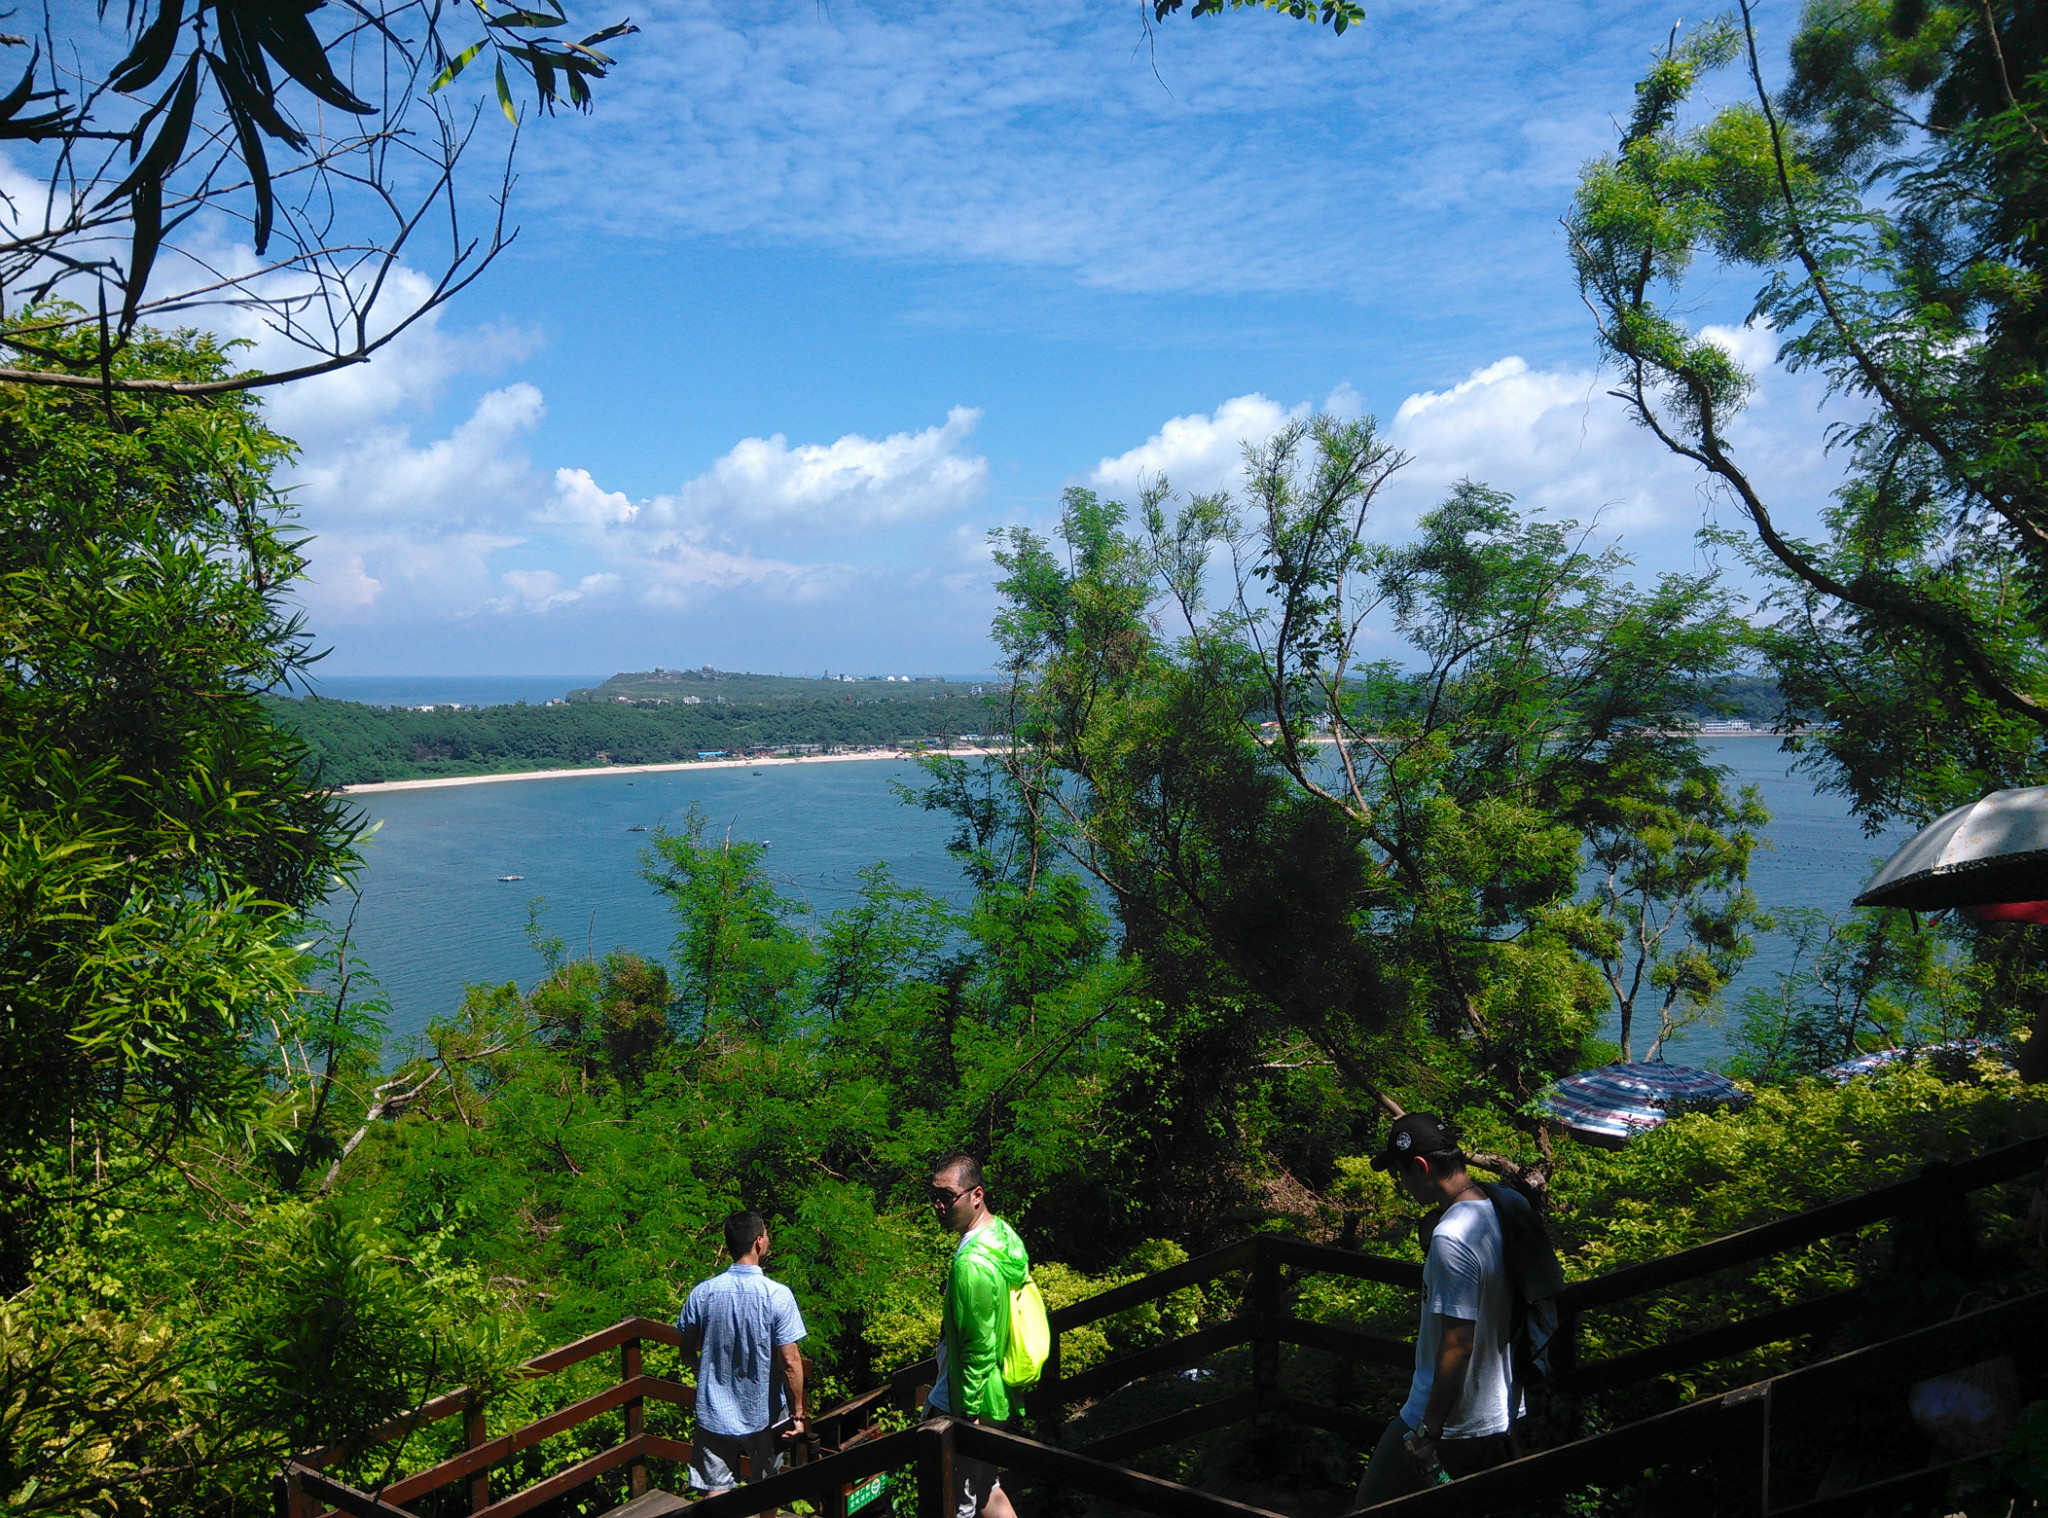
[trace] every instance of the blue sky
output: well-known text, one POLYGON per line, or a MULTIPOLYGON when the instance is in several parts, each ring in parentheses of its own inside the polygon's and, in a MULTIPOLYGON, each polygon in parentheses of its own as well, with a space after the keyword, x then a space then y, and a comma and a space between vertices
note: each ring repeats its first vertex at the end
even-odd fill
MULTIPOLYGON (((1601 383, 1558 226, 1581 162, 1608 147, 1638 71, 1678 17, 1636 3, 1380 3, 1346 35, 1263 15, 1168 21, 1147 41, 1136 4, 742 6, 733 0, 665 0, 643 9, 592 115, 531 122, 520 147, 519 241, 477 287, 367 368, 291 388, 271 402, 276 423, 304 443, 297 498, 315 538, 306 599, 335 673, 545 673, 704 663, 772 671, 969 672, 991 667, 989 528, 1048 522, 1068 483, 1128 494, 1150 472, 1193 490, 1229 485, 1240 443, 1311 407, 1373 412, 1416 460, 1387 494, 1378 531, 1394 538, 1458 476, 1487 479, 1548 514, 1601 519, 1648 572, 1694 565, 1693 533, 1726 509, 1626 423, 1601 383)), ((1738 440, 1790 525, 1810 522, 1836 472, 1819 450, 1813 386, 1769 368, 1768 335, 1739 331, 1748 281, 1703 283, 1694 314, 1766 371, 1738 440)), ((1767 49, 1780 53, 1796 11, 1782 2, 1759 9, 1767 49)))

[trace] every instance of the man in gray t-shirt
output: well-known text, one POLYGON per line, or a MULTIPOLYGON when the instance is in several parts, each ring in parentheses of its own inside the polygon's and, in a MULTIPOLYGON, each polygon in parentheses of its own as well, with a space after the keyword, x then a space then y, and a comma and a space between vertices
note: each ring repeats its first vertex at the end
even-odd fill
POLYGON ((1467 1172, 1465 1158, 1444 1126, 1427 1114, 1411 1113, 1395 1121, 1374 1167, 1392 1172, 1411 1199, 1436 1206, 1423 1272, 1424 1295, 1409 1397, 1382 1437, 1361 1480, 1354 1505, 1361 1508, 1423 1488, 1438 1467, 1456 1478, 1518 1456, 1513 1424, 1520 1413, 1510 1346, 1513 1300, 1499 1220, 1492 1203, 1467 1172))
POLYGON ((697 1357, 696 1429, 689 1480, 694 1489, 713 1494, 731 1489, 738 1481, 742 1459, 750 1460, 755 1480, 777 1473, 782 1460, 781 1442, 801 1436, 805 1428, 804 1373, 799 1343, 806 1331, 794 1297, 786 1286, 767 1277, 760 1267, 771 1247, 765 1221, 756 1211, 735 1213, 724 1226, 732 1267, 693 1288, 675 1323, 684 1336, 683 1352, 697 1357))

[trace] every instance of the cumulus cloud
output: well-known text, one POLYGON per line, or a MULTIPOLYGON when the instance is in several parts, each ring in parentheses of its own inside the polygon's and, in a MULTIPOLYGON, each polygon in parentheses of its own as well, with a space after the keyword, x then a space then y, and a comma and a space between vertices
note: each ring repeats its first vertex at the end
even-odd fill
POLYGON ((1284 407, 1262 394, 1252 393, 1227 400, 1210 413, 1171 417, 1144 443, 1116 457, 1104 457, 1086 479, 1093 489, 1132 494, 1162 476, 1178 491, 1193 495, 1234 488, 1240 483, 1244 446, 1261 442, 1289 420, 1307 415, 1307 405, 1284 407))
POLYGON ((590 467, 563 465, 544 477, 527 455, 525 440, 545 415, 545 399, 531 384, 513 384, 485 394, 468 417, 441 438, 419 442, 401 425, 359 427, 344 445, 324 447, 300 470, 296 483, 304 521, 316 532, 307 601, 327 619, 359 626, 405 618, 440 622, 474 615, 543 616, 613 604, 696 609, 741 590, 785 604, 817 603, 865 579, 926 572, 928 555, 903 536, 956 517, 984 495, 989 465, 967 445, 981 413, 955 407, 940 424, 874 439, 851 433, 829 443, 791 443, 785 435, 743 439, 677 491, 639 500, 604 485, 590 467))
POLYGON ((520 612, 545 613, 559 607, 605 596, 619 588, 620 576, 612 573, 595 573, 582 576, 572 588, 563 588, 562 576, 547 570, 510 570, 499 576, 508 593, 484 603, 486 609, 502 613, 520 612))
MULTIPOLYGON (((1607 392, 1612 380, 1589 368, 1537 368, 1511 354, 1442 389, 1411 392, 1383 425, 1386 439, 1410 457, 1381 496, 1378 532, 1397 536, 1462 478, 1482 481, 1512 493, 1528 511, 1600 525, 1609 534, 1654 541, 1662 562, 1690 553, 1691 530, 1715 507, 1714 487, 1688 461, 1672 456, 1607 392)), ((1766 328, 1705 327, 1701 335, 1727 349, 1759 377, 1752 407, 1728 428, 1733 448, 1792 525, 1810 521, 1840 473, 1820 445, 1822 392, 1814 381, 1776 367, 1777 340, 1766 328)), ((1181 494, 1241 489, 1243 450, 1314 410, 1355 418, 1367 409, 1350 386, 1339 386, 1318 409, 1251 393, 1226 400, 1211 412, 1172 417, 1143 444, 1101 462, 1085 477, 1089 486, 1126 500, 1161 475, 1181 494)))
MULTIPOLYGON (((1388 491, 1388 502, 1413 515, 1435 503, 1460 477, 1480 480, 1513 493, 1525 507, 1555 517, 1599 522, 1605 531, 1655 548, 1666 561, 1689 552, 1691 530, 1722 511, 1720 488, 1688 461, 1670 454, 1609 391, 1613 377, 1588 368, 1538 369, 1513 355, 1478 370, 1446 390, 1417 392, 1403 401, 1388 426, 1389 438, 1414 458, 1388 491)), ((1840 466, 1821 445, 1827 399, 1819 381, 1778 368, 1775 336, 1758 327, 1705 327, 1701 335, 1727 349, 1757 377, 1757 389, 1749 408, 1726 428, 1732 452, 1776 506, 1784 522, 1797 528, 1811 522, 1840 477, 1840 466)))
POLYGON ((743 440, 654 512, 657 517, 735 528, 818 534, 851 534, 952 514, 979 499, 986 487, 989 464, 963 447, 983 413, 955 406, 941 425, 876 439, 849 433, 832 443, 790 446, 784 434, 743 440))
POLYGON ((361 430, 346 442, 325 446, 302 463, 292 481, 302 520, 315 534, 306 600, 317 611, 349 623, 368 616, 475 607, 490 597, 495 557, 524 543, 531 529, 529 520, 543 496, 521 442, 544 415, 545 403, 536 387, 521 383, 486 393, 466 420, 442 438, 417 446, 406 428, 385 425, 361 430))

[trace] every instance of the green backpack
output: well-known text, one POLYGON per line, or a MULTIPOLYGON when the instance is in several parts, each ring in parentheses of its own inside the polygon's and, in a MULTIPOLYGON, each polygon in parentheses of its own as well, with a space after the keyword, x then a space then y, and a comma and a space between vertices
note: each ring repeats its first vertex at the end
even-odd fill
POLYGON ((1051 1333, 1044 1299, 1034 1280, 1028 1277, 1024 1284, 1010 1293, 1009 1325, 1002 1357, 1001 1371, 1006 1387, 1014 1391, 1028 1390, 1037 1384, 1051 1348, 1051 1333))

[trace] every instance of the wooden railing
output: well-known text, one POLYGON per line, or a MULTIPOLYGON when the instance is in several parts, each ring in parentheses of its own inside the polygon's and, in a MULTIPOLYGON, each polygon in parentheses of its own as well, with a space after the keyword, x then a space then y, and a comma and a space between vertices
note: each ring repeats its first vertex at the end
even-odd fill
POLYGON ((471 1518, 513 1518, 625 1465, 628 1491, 636 1497, 648 1490, 646 1461, 651 1457, 688 1462, 690 1446, 647 1432, 643 1419, 648 1399, 694 1407, 695 1389, 676 1380, 645 1374, 642 1346, 647 1341, 680 1348, 682 1336, 672 1325, 636 1317, 524 1362, 515 1373, 523 1378, 546 1377, 614 1349, 619 1351, 619 1382, 506 1434, 489 1438, 479 1398, 468 1388, 459 1388, 369 1431, 362 1445, 388 1444, 440 1420, 463 1416, 465 1451, 368 1494, 334 1479, 325 1469, 345 1452, 339 1447, 320 1448, 295 1457, 281 1474, 281 1518, 313 1518, 329 1509, 358 1516, 403 1514, 402 1504, 463 1482, 471 1518), (624 1440, 559 1473, 493 1501, 489 1470, 540 1442, 616 1410, 623 1410, 624 1440))
MULTIPOLYGON (((1052 1312, 1053 1351, 1027 1409, 1039 1439, 943 1419, 885 1435, 876 1417, 888 1405, 916 1417, 935 1367, 925 1360, 813 1420, 814 1458, 767 1481, 692 1506, 693 1518, 724 1518, 806 1499, 834 1518, 862 1505, 878 1474, 913 1481, 933 1514, 954 1452, 992 1460, 1026 1477, 1164 1514, 1257 1514, 1261 1511, 1128 1471, 1113 1462, 1247 1419, 1269 1416, 1371 1442, 1385 1420, 1288 1395, 1280 1387, 1281 1354, 1288 1345, 1400 1370, 1413 1363, 1412 1343, 1289 1316, 1282 1308, 1288 1283, 1322 1272, 1419 1289, 1420 1265, 1286 1238, 1244 1240, 1052 1312), (1067 1412, 1134 1380, 1250 1345, 1251 1385, 1204 1404, 1067 1450, 1067 1412), (1070 1375, 1061 1369, 1063 1335, 1196 1285, 1243 1273, 1243 1305, 1231 1319, 1070 1375)), ((2048 1323, 2048 1298, 2035 1296, 1726 1393, 1374 1510, 1392 1513, 1495 1513, 1546 1492, 1637 1478, 1658 1464, 1717 1450, 1734 1513, 1764 1514, 1769 1508, 1771 1420, 1845 1389, 1888 1387, 2021 1346, 2038 1347, 2048 1323)), ((467 1479, 472 1517, 509 1518, 623 1465, 630 1467, 629 1493, 644 1492, 646 1459, 688 1460, 690 1446, 646 1432, 638 1412, 649 1396, 690 1406, 690 1388, 641 1372, 639 1342, 680 1343, 669 1325, 632 1319, 523 1366, 528 1375, 544 1375, 617 1346, 621 1352, 620 1384, 509 1434, 488 1440, 465 1392, 450 1393, 373 1434, 384 1441, 462 1411, 471 1448, 374 1496, 343 1486, 320 1469, 335 1452, 312 1451, 285 1470, 285 1518, 312 1518, 321 1503, 359 1518, 415 1518, 401 1503, 467 1479), (624 1441, 518 1494, 490 1501, 488 1467, 539 1441, 620 1406, 627 1409, 624 1441)), ((1584 1365, 1577 1354, 1585 1316, 1892 1218, 1953 1205, 1962 1193, 2027 1175, 2048 1161, 2048 1135, 1668 1256, 1569 1285, 1554 1357, 1556 1389, 1573 1395, 1612 1390, 1829 1329, 1858 1308, 1859 1292, 1839 1292, 1584 1365)), ((1838 1511, 1823 1501, 1795 1509, 1804 1518, 1838 1511)))

